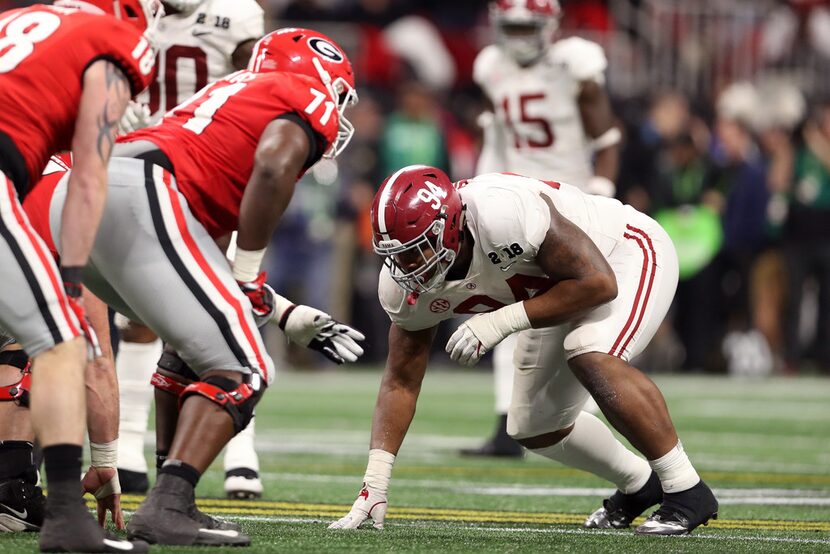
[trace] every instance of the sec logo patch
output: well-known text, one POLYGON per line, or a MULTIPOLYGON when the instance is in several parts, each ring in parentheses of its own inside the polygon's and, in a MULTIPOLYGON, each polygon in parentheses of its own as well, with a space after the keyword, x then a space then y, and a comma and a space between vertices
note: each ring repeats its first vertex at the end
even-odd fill
POLYGON ((430 311, 434 313, 443 313, 450 309, 450 303, 445 299, 440 298, 432 301, 429 307, 430 311))

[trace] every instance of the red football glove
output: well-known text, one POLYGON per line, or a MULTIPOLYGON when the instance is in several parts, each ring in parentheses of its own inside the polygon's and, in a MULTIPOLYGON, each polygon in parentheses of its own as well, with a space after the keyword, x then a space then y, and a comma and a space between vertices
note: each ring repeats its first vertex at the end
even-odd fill
POLYGON ((236 281, 243 292, 250 300, 255 318, 258 326, 260 326, 267 322, 274 310, 274 293, 270 286, 266 284, 266 272, 262 271, 254 281, 246 282, 236 281))

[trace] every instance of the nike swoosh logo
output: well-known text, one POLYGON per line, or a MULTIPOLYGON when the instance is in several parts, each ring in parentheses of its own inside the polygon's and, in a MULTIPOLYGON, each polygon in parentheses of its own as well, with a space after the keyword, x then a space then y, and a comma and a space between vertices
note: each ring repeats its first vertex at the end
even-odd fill
POLYGON ((18 512, 18 511, 4 504, 0 504, 0 506, 1 506, 6 509, 13 514, 22 519, 25 519, 28 515, 28 511, 24 508, 23 512, 18 512))
POLYGON ((193 31, 192 34, 192 36, 196 37, 208 35, 212 34, 212 31, 193 31))
POLYGON ((516 262, 511 262, 511 263, 504 267, 500 267, 501 271, 505 272, 509 270, 516 262))
POLYGON ((199 531, 200 533, 209 534, 227 537, 232 538, 238 537, 239 535, 238 531, 228 530, 220 530, 214 529, 200 528, 199 531))

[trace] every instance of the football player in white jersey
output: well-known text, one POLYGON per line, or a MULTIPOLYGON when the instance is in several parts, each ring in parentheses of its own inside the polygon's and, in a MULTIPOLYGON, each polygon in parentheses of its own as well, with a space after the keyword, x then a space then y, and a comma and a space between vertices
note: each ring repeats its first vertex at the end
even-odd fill
POLYGON ((375 528, 383 528, 393 463, 412 420, 438 322, 461 315, 472 314, 447 341, 446 350, 460 364, 472 365, 509 334, 519 334, 508 426, 509 434, 534 453, 605 478, 619 489, 585 520, 585 527, 624 528, 652 505, 663 503, 636 531, 645 534, 683 534, 717 516, 718 502, 691 464, 680 443, 660 391, 648 377, 627 362, 648 344, 670 306, 678 281, 678 259, 668 235, 653 219, 616 200, 585 194, 572 185, 505 174, 486 174, 455 185, 437 168, 410 165, 386 179, 375 197, 371 214, 375 251, 386 259, 379 281, 379 299, 392 321, 389 334, 388 357, 373 418, 369 460, 362 489, 350 512, 330 527, 354 529, 371 519, 375 528), (581 408, 592 395, 614 427, 646 457, 641 459, 620 443, 601 420, 581 408))
MULTIPOLYGON (((489 6, 498 41, 480 51, 474 66, 474 79, 484 93, 491 108, 480 116, 484 139, 477 169, 478 174, 507 171, 542 179, 559 179, 575 185, 584 191, 614 197, 615 188, 613 182, 618 172, 620 135, 603 83, 607 62, 601 45, 576 37, 553 41, 561 11, 558 0, 499 0, 489 6)), ((509 337, 496 348, 493 355, 497 424, 494 435, 479 448, 461 450, 462 454, 477 456, 522 456, 522 450, 506 433, 507 409, 509 405, 516 337, 509 337)))
MULTIPOLYGON (((130 108, 121 123, 121 132, 128 132, 157 123, 166 112, 187 99, 207 85, 234 71, 246 68, 256 41, 264 34, 264 12, 255 0, 165 0, 166 15, 158 26, 159 44, 156 79, 130 108)), ((121 400, 120 438, 118 455, 119 473, 124 492, 145 493, 148 487, 147 466, 144 454, 144 440, 153 390, 149 383, 162 351, 161 341, 148 327, 130 322, 122 331, 117 367, 121 400)), ((230 497, 245 498, 259 497, 262 493, 262 485, 258 475, 259 462, 253 447, 254 421, 229 442, 225 452, 226 492, 230 497)))

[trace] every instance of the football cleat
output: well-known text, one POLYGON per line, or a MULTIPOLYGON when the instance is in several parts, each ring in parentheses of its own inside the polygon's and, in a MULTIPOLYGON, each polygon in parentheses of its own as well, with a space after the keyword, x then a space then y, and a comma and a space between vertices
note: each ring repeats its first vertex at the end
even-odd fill
POLYGON ((153 544, 193 546, 250 546, 250 537, 237 530, 213 528, 208 527, 193 518, 195 503, 193 489, 185 480, 163 473, 158 478, 155 486, 128 523, 127 530, 129 539, 138 539, 153 544))
POLYGON ((16 479, 0 483, 0 532, 11 532, 38 531, 43 523, 45 501, 41 488, 21 479, 16 479))
POLYGON ((51 494, 46 509, 47 515, 40 530, 39 547, 41 552, 121 552, 144 553, 149 551, 148 543, 141 541, 132 542, 122 539, 100 527, 91 515, 80 496, 57 499, 51 494))
POLYGON ((231 499, 248 500, 261 498, 263 491, 263 486, 257 471, 249 468, 235 468, 225 472, 225 478, 224 487, 227 497, 231 499))
POLYGON ((646 521, 635 529, 635 534, 654 535, 677 535, 688 534, 700 525, 707 525, 710 519, 717 519, 718 503, 711 489, 701 480, 700 482, 690 489, 676 493, 665 493, 663 502, 658 510, 651 515, 646 521))
POLYGON ((149 482, 147 473, 118 468, 118 475, 121 488, 122 494, 146 494, 149 488, 149 482))
POLYGON ((628 528, 634 519, 638 517, 649 508, 662 500, 663 493, 659 479, 653 471, 646 484, 639 490, 631 494, 625 494, 618 490, 610 497, 603 501, 603 506, 591 514, 583 524, 583 528, 594 529, 623 529, 628 528))

